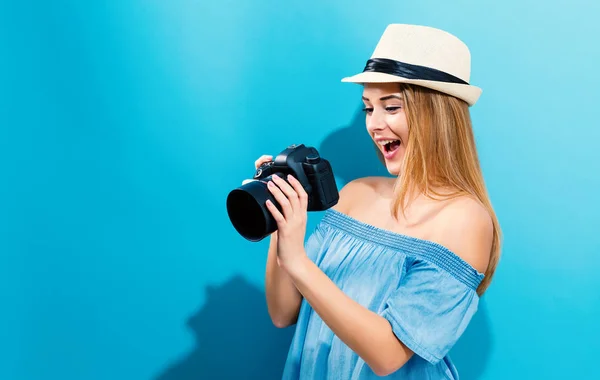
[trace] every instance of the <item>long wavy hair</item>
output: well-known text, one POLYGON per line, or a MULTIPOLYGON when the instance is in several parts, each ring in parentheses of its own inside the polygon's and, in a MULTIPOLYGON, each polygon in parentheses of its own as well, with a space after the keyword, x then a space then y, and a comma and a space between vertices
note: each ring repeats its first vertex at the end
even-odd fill
MULTIPOLYGON (((489 263, 483 280, 476 291, 481 296, 489 287, 499 261, 501 248, 501 231, 498 220, 488 195, 478 157, 468 104, 460 99, 424 87, 404 84, 399 84, 404 100, 404 106, 409 130, 402 170, 398 177, 395 187, 395 198, 391 208, 394 213, 403 212, 410 202, 407 198, 409 194, 420 193, 441 199, 447 199, 463 195, 471 195, 482 203, 492 218, 494 232, 489 263), (435 192, 440 188, 453 190, 450 194, 435 192)), ((385 160, 377 148, 379 158, 385 165, 385 160)))

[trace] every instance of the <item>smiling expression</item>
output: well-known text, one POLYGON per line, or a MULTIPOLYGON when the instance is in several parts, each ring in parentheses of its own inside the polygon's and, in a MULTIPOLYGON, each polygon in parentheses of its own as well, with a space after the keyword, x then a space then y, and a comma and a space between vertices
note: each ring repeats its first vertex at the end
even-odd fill
POLYGON ((364 109, 366 116, 366 127, 368 132, 384 157, 387 170, 393 175, 399 174, 406 149, 406 144, 408 141, 408 125, 405 110, 405 103, 401 92, 398 83, 375 83, 371 84, 365 84, 362 98, 364 105, 364 109))

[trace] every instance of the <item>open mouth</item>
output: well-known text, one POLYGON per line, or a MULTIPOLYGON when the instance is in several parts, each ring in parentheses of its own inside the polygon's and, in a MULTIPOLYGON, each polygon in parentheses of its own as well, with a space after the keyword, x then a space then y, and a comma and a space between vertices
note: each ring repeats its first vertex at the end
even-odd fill
POLYGON ((382 146, 385 153, 392 153, 397 150, 401 143, 400 140, 389 140, 385 141, 379 141, 382 146))

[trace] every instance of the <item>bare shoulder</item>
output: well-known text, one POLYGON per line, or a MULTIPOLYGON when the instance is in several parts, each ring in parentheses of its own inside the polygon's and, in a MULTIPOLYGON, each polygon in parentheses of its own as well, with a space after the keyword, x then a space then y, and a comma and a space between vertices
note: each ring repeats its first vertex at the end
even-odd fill
POLYGON ((471 197, 464 196, 450 200, 440 213, 436 226, 440 232, 437 240, 480 272, 484 273, 488 266, 493 239, 493 222, 491 216, 486 208, 477 200, 471 197))
POLYGON ((338 203, 334 208, 335 209, 342 212, 348 212, 350 208, 355 207, 368 199, 372 199, 371 196, 385 192, 387 188, 389 188, 393 180, 392 178, 371 176, 369 177, 364 177, 353 180, 347 183, 339 192, 340 197, 338 203))

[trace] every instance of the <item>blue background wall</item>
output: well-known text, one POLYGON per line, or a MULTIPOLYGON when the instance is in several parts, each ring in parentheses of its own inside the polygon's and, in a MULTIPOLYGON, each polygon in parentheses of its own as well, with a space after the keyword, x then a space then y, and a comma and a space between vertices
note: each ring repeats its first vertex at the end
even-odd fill
MULTIPOLYGON (((355 177, 383 173, 363 132, 359 86, 340 83, 340 78, 361 69, 386 25, 394 22, 432 25, 451 31, 469 44, 473 55, 472 82, 484 88, 482 99, 472 110, 485 176, 506 237, 503 256, 494 284, 484 297, 481 310, 452 354, 465 379, 589 378, 595 370, 600 338, 600 266, 598 224, 600 178, 598 104, 600 45, 599 6, 587 1, 359 1, 111 1, 32 2, 24 0, 0 4, 0 303, 0 379, 108 379, 279 378, 292 330, 272 328, 265 309, 263 285, 267 240, 252 245, 238 236, 229 223, 224 204, 227 193, 253 172, 253 161, 263 153, 275 154, 289 144, 300 142, 318 147, 334 166, 340 187, 355 177), (346 149, 333 149, 334 141, 346 149)), ((321 215, 311 214, 309 230, 321 215)))

